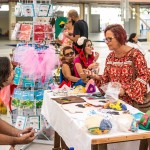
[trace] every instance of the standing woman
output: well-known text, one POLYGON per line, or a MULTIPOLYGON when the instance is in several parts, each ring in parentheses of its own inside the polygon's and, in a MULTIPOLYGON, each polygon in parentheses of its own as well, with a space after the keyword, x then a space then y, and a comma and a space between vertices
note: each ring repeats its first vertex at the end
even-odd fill
MULTIPOLYGON (((143 104, 144 102, 144 95, 147 91, 148 71, 146 61, 142 53, 137 49, 130 47, 125 44, 126 42, 126 33, 122 26, 118 24, 114 24, 106 27, 105 32, 104 30, 105 36, 105 41, 111 52, 107 57, 105 67, 104 74, 99 76, 87 70, 85 70, 85 74, 90 76, 94 79, 95 79, 97 87, 100 89, 101 86, 109 82, 118 82, 121 84, 120 95, 119 93, 119 98, 132 105, 137 104, 143 104), (133 65, 134 62, 134 67, 133 65)), ((141 140, 140 149, 141 150, 146 150, 148 146, 148 144, 147 140, 141 140)))
MULTIPOLYGON (((33 141, 35 137, 34 132, 32 129, 33 128, 27 128, 23 130, 21 130, 17 129, 1 119, 0 120, 0 145, 10 145, 23 144, 27 144, 33 141), (21 135, 23 136, 20 136, 21 135)), ((0 57, 0 90, 4 87, 8 85, 13 84, 14 72, 13 67, 10 61, 7 57, 0 57)), ((11 150, 14 150, 14 146, 13 147, 12 145, 11 150)))
POLYGON ((83 73, 83 69, 88 69, 90 70, 98 68, 98 63, 94 62, 98 59, 99 55, 98 52, 94 58, 93 52, 93 48, 91 40, 84 38, 86 37, 82 37, 80 38, 79 38, 77 43, 79 44, 80 42, 80 48, 76 47, 76 52, 77 50, 79 54, 74 60, 74 64, 75 64, 74 66, 75 76, 82 79, 85 83, 87 83, 89 79, 86 77, 88 76, 83 73), (83 43, 82 41, 83 39, 83 43))

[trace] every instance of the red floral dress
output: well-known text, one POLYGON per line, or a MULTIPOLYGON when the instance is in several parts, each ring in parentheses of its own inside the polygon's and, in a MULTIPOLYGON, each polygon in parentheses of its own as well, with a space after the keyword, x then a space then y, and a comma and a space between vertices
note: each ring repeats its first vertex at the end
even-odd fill
POLYGON ((117 82, 121 83, 122 87, 125 91, 125 92, 124 96, 118 97, 121 99, 130 104, 132 104, 132 102, 133 100, 137 102, 138 103, 143 103, 144 99, 144 95, 147 91, 147 87, 148 73, 147 64, 145 59, 143 55, 140 51, 136 49, 132 49, 124 56, 120 58, 115 57, 115 56, 114 52, 110 53, 107 58, 105 67, 104 74, 99 76, 100 78, 100 80, 96 80, 96 84, 99 89, 100 89, 100 86, 109 82, 117 82), (135 71, 136 76, 137 77, 133 78, 133 75, 135 71), (133 62, 134 60, 134 66, 135 70, 134 72, 132 60, 133 62))

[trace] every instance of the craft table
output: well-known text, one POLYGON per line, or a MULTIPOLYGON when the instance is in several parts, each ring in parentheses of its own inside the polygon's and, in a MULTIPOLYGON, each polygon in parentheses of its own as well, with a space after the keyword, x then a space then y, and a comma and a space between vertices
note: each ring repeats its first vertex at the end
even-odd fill
MULTIPOLYGON (((44 92, 44 96, 43 103, 41 113, 47 120, 54 129, 62 138, 65 142, 68 147, 74 147, 75 150, 88 150, 95 149, 99 150, 97 145, 106 145, 107 143, 108 150, 128 150, 133 150, 133 149, 137 150, 139 146, 139 140, 142 139, 149 139, 150 137, 150 131, 138 130, 138 132, 120 132, 114 129, 109 132, 108 134, 98 135, 93 135, 89 133, 88 132, 84 125, 84 121, 86 114, 84 110, 81 114, 81 107, 77 113, 69 113, 71 112, 65 110, 64 106, 66 105, 62 105, 53 100, 52 99, 53 95, 51 91, 46 91, 44 92)), ((138 110, 129 105, 126 105, 128 109, 131 113, 135 113, 139 111, 138 110)), ((71 104, 66 104, 70 106, 70 108, 75 106, 75 102, 71 104)))

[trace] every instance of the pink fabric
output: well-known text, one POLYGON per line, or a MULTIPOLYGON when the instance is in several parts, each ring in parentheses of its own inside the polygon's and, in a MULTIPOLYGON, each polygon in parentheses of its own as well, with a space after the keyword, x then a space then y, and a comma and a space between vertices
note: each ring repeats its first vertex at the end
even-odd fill
MULTIPOLYGON (((74 60, 74 65, 75 64, 78 63, 80 63, 82 67, 83 67, 83 65, 78 55, 74 60)), ((90 57, 89 56, 87 63, 88 66, 93 63, 93 59, 90 57)), ((80 77, 75 66, 75 65, 74 66, 74 68, 75 76, 80 78, 80 77)), ((83 68, 83 69, 84 69, 85 68, 83 68)))
POLYGON ((49 48, 45 50, 41 50, 40 52, 36 51, 33 47, 26 47, 25 45, 26 50, 20 52, 18 48, 16 52, 15 51, 15 55, 17 59, 17 62, 21 65, 23 72, 24 75, 28 75, 35 80, 41 77, 43 82, 52 75, 52 70, 56 68, 54 67, 57 65, 59 65, 59 61, 57 55, 55 54, 55 50, 53 46, 49 46, 49 48))
POLYGON ((10 85, 9 85, 5 87, 0 90, 0 97, 6 106, 10 105, 9 104, 11 94, 10 91, 10 85))

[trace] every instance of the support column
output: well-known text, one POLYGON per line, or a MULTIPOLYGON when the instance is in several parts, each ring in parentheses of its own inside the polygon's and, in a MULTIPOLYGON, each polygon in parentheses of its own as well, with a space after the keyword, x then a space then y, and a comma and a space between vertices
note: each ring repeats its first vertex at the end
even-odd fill
POLYGON ((80 18, 85 20, 85 4, 79 4, 80 12, 80 18))
POLYGON ((90 34, 92 31, 92 21, 91 10, 91 6, 92 5, 88 4, 88 8, 87 12, 88 10, 87 17, 87 21, 90 34))
POLYGON ((9 40, 13 40, 11 39, 12 31, 16 23, 16 16, 14 16, 14 10, 16 3, 17 2, 9 2, 9 40))
POLYGON ((139 36, 140 34, 140 18, 137 16, 140 16, 140 5, 136 5, 135 7, 135 11, 137 14, 135 18, 136 22, 136 27, 135 25, 137 35, 139 36))

